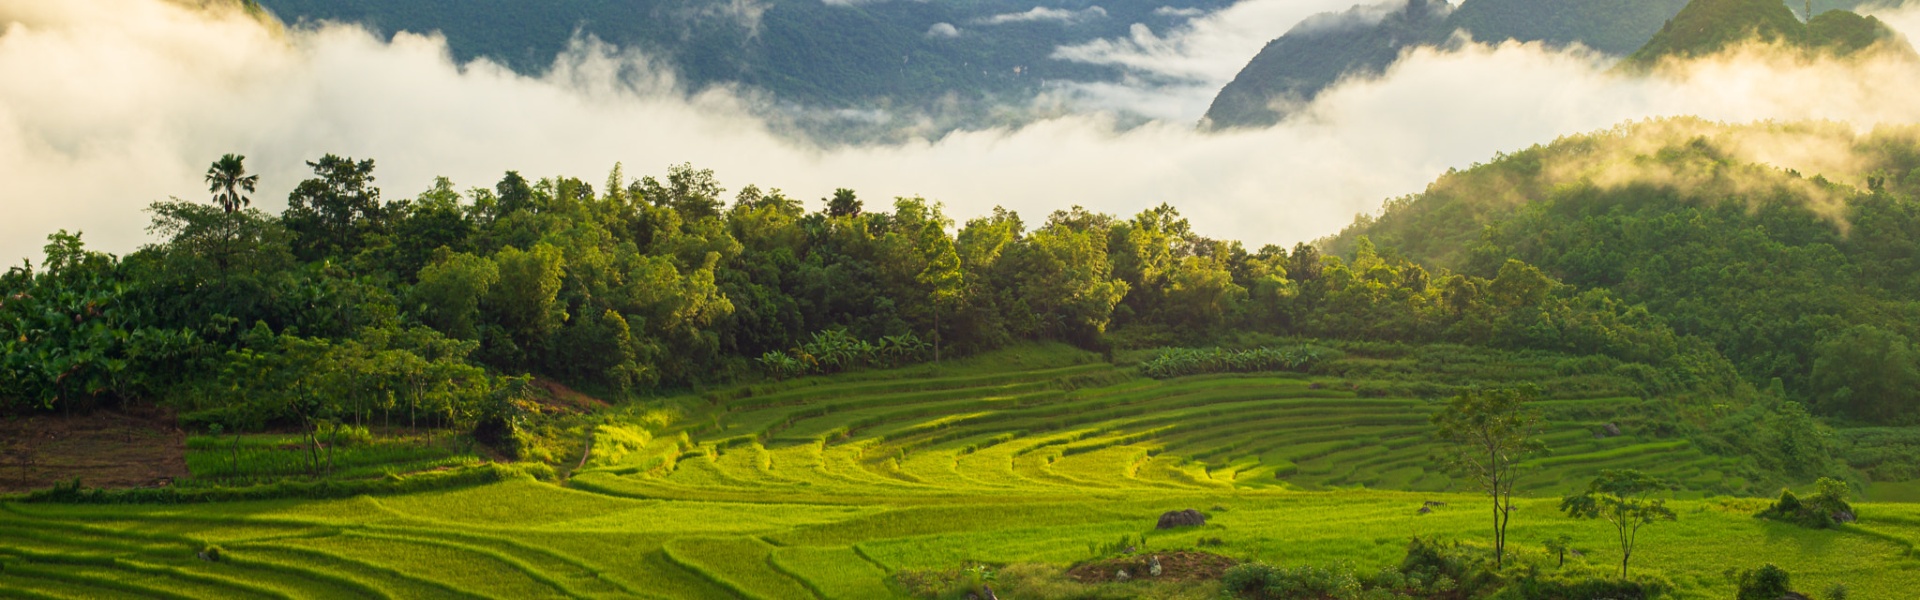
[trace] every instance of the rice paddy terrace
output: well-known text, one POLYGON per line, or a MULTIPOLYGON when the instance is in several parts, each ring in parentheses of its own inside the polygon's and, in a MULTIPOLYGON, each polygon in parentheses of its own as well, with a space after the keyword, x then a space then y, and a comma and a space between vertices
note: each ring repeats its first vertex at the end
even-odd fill
MULTIPOLYGON (((1089 546, 1143 533, 1152 548, 1192 547, 1217 537, 1212 552, 1290 565, 1347 561, 1375 567, 1397 561, 1410 535, 1435 535, 1474 543, 1486 536, 1482 503, 1438 468, 1428 420, 1438 402, 1398 392, 1408 380, 1449 381, 1448 368, 1414 358, 1354 359, 1341 376, 1290 374, 1208 375, 1160 380, 1063 348, 1027 348, 956 363, 735 388, 615 409, 597 416, 590 458, 561 485, 518 479, 484 486, 392 496, 189 505, 86 506, 0 503, 0 596, 32 598, 420 597, 887 598, 900 593, 884 583, 891 573, 981 562, 1067 564, 1089 557, 1089 546), (1210 513, 1205 527, 1155 532, 1159 513, 1185 507, 1210 513), (1444 502, 1427 515, 1417 511, 1429 501, 1444 502)), ((1601 568, 1617 560, 1604 525, 1559 517, 1555 497, 1606 468, 1636 468, 1684 482, 1679 521, 1646 529, 1635 568, 1668 576, 1684 597, 1730 597, 1730 566, 1786 565, 1804 590, 1844 581, 1857 598, 1898 598, 1919 587, 1920 507, 1864 504, 1862 522, 1834 531, 1807 530, 1750 517, 1764 501, 1702 497, 1753 490, 1741 459, 1710 455, 1683 438, 1653 436, 1639 398, 1610 395, 1608 386, 1521 362, 1506 377, 1555 382, 1541 403, 1551 454, 1537 459, 1511 536, 1520 552, 1545 560, 1539 541, 1565 533, 1601 568), (1604 435, 1607 423, 1624 423, 1620 435, 1604 435)))

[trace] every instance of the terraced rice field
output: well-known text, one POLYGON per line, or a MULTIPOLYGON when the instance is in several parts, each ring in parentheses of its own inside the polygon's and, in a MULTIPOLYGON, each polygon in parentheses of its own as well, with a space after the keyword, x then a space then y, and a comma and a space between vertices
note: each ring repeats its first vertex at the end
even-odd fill
MULTIPOLYGON (((592 459, 563 484, 520 480, 472 488, 376 498, 170 506, 81 506, 0 503, 0 596, 32 598, 156 597, 171 598, 532 598, 885 598, 897 595, 884 579, 903 570, 952 568, 969 561, 1070 563, 1088 557, 1089 545, 1145 533, 1150 548, 1192 547, 1202 536, 1225 540, 1214 552, 1289 565, 1348 561, 1369 568, 1397 562, 1409 536, 1419 534, 1476 542, 1486 537, 1482 503, 1436 468, 1426 422, 1437 403, 1421 398, 1356 396, 1354 381, 1298 375, 1211 376, 1155 381, 1081 353, 1049 349, 1009 353, 955 364, 729 389, 615 410, 598 426, 592 459), (1211 513, 1206 527, 1154 532, 1158 513, 1185 507, 1211 513), (1446 502, 1431 515, 1415 511, 1428 500, 1446 502)), ((1788 567, 1802 590, 1844 581, 1857 598, 1900 598, 1920 586, 1913 541, 1920 540, 1920 506, 1863 504, 1860 524, 1835 531, 1811 531, 1751 518, 1758 500, 1680 500, 1680 521, 1646 529, 1635 568, 1669 577, 1689 599, 1731 597, 1728 569, 1772 562, 1788 567)), ((1554 496, 1604 468, 1639 468, 1686 482, 1695 498, 1715 489, 1741 487, 1737 460, 1705 454, 1685 441, 1638 435, 1596 438, 1608 414, 1631 412, 1638 398, 1557 398, 1541 403, 1551 425, 1541 434, 1556 451, 1538 459, 1511 536, 1522 553, 1544 559, 1540 541, 1565 532, 1597 569, 1616 561, 1605 525, 1559 517, 1554 496)))

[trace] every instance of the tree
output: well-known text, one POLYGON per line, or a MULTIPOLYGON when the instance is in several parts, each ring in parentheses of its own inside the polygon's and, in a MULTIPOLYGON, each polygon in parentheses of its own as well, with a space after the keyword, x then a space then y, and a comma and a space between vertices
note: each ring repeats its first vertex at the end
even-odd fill
POLYGON ((1526 403, 1538 397, 1538 391, 1530 386, 1517 389, 1483 390, 1470 391, 1453 397, 1443 409, 1432 417, 1438 436, 1451 445, 1451 461, 1455 469, 1472 479, 1493 500, 1495 568, 1503 563, 1507 526, 1513 510, 1513 495, 1523 460, 1545 446, 1533 436, 1542 425, 1538 416, 1526 408, 1526 403))
POLYGON ((1907 338, 1896 333, 1861 323, 1838 332, 1815 344, 1811 381, 1819 409, 1830 414, 1842 414, 1886 424, 1910 422, 1915 416, 1916 405, 1920 405, 1915 390, 1920 387, 1920 360, 1907 338))
POLYGON ((329 154, 316 161, 307 162, 317 177, 301 182, 289 196, 289 206, 282 216, 288 230, 296 234, 295 253, 306 261, 332 257, 351 257, 359 251, 366 233, 381 226, 385 220, 386 208, 380 201, 380 190, 373 186, 374 162, 370 159, 358 161, 329 154))
POLYGON ((825 200, 827 205, 826 212, 829 217, 852 217, 859 216, 862 211, 862 202, 857 199, 854 190, 839 187, 831 198, 825 200))
POLYGON ((1602 470, 1600 475, 1592 480, 1584 493, 1563 498, 1560 509, 1571 517, 1585 519, 1603 519, 1614 525, 1622 553, 1620 576, 1623 581, 1627 578, 1629 562, 1634 551, 1638 532, 1644 526, 1660 521, 1672 521, 1677 519, 1676 514, 1664 505, 1665 499, 1653 495, 1672 488, 1671 484, 1636 470, 1610 470, 1602 470))
POLYGON ((248 193, 255 193, 259 176, 245 174, 244 156, 229 153, 211 165, 205 176, 210 191, 214 194, 213 201, 228 213, 232 213, 250 204, 250 198, 239 193, 241 191, 248 193))

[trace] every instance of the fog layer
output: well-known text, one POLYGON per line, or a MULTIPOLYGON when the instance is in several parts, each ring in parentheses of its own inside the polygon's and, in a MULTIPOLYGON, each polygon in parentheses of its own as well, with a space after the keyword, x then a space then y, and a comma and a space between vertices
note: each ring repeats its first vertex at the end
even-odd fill
MULTIPOLYGON (((160 0, 0 0, 0 191, 0 258, 15 264, 37 252, 53 229, 83 230, 93 246, 124 253, 146 242, 144 205, 170 196, 204 200, 206 166, 224 152, 242 153, 262 179, 255 206, 277 211, 312 160, 327 152, 377 160, 377 179, 389 198, 416 195, 442 174, 463 187, 490 186, 509 168, 533 177, 567 175, 599 182, 616 161, 630 174, 657 173, 681 161, 715 170, 730 188, 752 183, 811 199, 848 186, 872 203, 905 194, 941 201, 962 221, 1004 204, 1034 221, 1071 204, 1126 215, 1163 202, 1177 205, 1203 234, 1258 244, 1293 242, 1329 234, 1390 196, 1416 192, 1439 173, 1518 148, 1643 117, 1691 114, 1724 121, 1830 119, 1858 127, 1920 119, 1920 65, 1888 58, 1856 63, 1810 63, 1753 50, 1646 78, 1618 77, 1599 54, 1518 44, 1464 44, 1456 51, 1415 51, 1378 80, 1342 83, 1276 128, 1221 134, 1198 134, 1186 118, 1121 129, 1099 112, 1048 120, 1021 128, 964 132, 912 143, 824 150, 777 136, 735 95, 720 90, 689 96, 646 57, 590 42, 578 42, 545 77, 527 78, 486 62, 456 65, 439 38, 402 34, 386 43, 351 25, 281 31, 239 14, 198 11, 160 0)), ((1135 61, 1142 70, 1229 75, 1252 54, 1209 65, 1182 61, 1213 53, 1117 43, 1092 57, 1135 61)), ((1905 12, 1880 15, 1911 36, 1920 20, 1905 12)), ((1205 35, 1203 16, 1187 35, 1205 35)))

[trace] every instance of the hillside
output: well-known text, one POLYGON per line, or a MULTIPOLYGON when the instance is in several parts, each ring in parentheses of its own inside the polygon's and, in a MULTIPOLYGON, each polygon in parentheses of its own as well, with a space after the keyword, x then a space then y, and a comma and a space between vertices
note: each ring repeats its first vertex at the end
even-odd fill
MULTIPOLYGON (((923 582, 971 567, 1005 597, 1215 598, 1224 593, 1217 581, 1083 583, 1068 575, 1066 565, 1188 552, 1277 564, 1378 569, 1401 565, 1410 536, 1441 536, 1453 559, 1484 553, 1485 502, 1431 467, 1432 441, 1417 431, 1434 405, 1416 398, 1353 392, 1414 382, 1579 381, 1547 373, 1558 358, 1430 348, 1396 358, 1352 355, 1338 360, 1356 375, 1281 373, 1146 378, 1085 351, 1049 345, 1022 347, 939 365, 727 387, 625 407, 594 419, 593 454, 567 481, 547 483, 507 471, 491 483, 327 499, 254 500, 242 503, 89 505, 39 501, 0 503, 0 592, 27 596, 396 597, 936 598, 948 590, 923 582), (1203 526, 1155 529, 1159 514, 1188 507, 1208 515, 1203 526)), ((1786 565, 1800 590, 1843 584, 1860 597, 1891 597, 1920 583, 1902 564, 1920 532, 1916 505, 1859 504, 1861 521, 1841 529, 1814 530, 1750 516, 1764 501, 1673 499, 1680 520, 1647 527, 1635 556, 1635 580, 1671 583, 1675 597, 1728 598, 1736 586, 1726 569, 1786 565)), ((1571 578, 1608 576, 1617 556, 1606 525, 1564 517, 1545 494, 1577 485, 1600 468, 1641 467, 1687 481, 1689 497, 1743 483, 1741 459, 1705 455, 1686 440, 1662 436, 1659 416, 1622 421, 1625 436, 1596 436, 1610 419, 1640 402, 1596 395, 1543 401, 1553 454, 1539 460, 1514 522, 1513 561, 1539 573, 1571 578), (1538 541, 1563 535, 1579 552, 1560 561, 1538 541)))
POLYGON ((1216 96, 1203 120, 1210 128, 1266 126, 1277 122, 1282 114, 1271 105, 1304 102, 1343 77, 1378 74, 1409 48, 1442 42, 1452 7, 1443 0, 1412 0, 1400 8, 1384 11, 1374 7, 1360 6, 1341 14, 1322 15, 1302 23, 1285 35, 1270 42, 1216 96))
POLYGON ((1785 391, 1829 414, 1883 423, 1917 404, 1902 382, 1913 367, 1905 352, 1916 330, 1914 233, 1920 225, 1911 129, 1885 128, 1860 136, 1842 127, 1810 124, 1736 126, 1679 120, 1640 123, 1597 134, 1568 137, 1444 177, 1422 194, 1390 202, 1381 216, 1364 218, 1330 242, 1335 250, 1352 249, 1361 237, 1425 264, 1470 272, 1489 272, 1509 258, 1527 261, 1575 286, 1608 289, 1660 316, 1682 333, 1713 341, 1755 386, 1783 385, 1785 391), (1775 145, 1829 144, 1843 155, 1793 170, 1771 165, 1763 153, 1775 145), (1865 363, 1844 353, 1856 344, 1878 349, 1880 363, 1865 363), (1886 384, 1849 369, 1880 373, 1886 384))
POLYGON ((1913 51, 1899 35, 1876 19, 1841 10, 1823 12, 1806 22, 1785 4, 1772 0, 1693 0, 1642 47, 1624 60, 1622 65, 1632 69, 1646 69, 1666 59, 1686 59, 1710 55, 1744 42, 1751 42, 1839 55, 1847 55, 1882 45, 1911 55, 1913 51))
POLYGON ((1269 43, 1218 94, 1202 122, 1208 128, 1262 127, 1278 122, 1287 112, 1273 105, 1310 100, 1323 89, 1345 76, 1364 77, 1380 73, 1408 48, 1443 45, 1455 32, 1463 32, 1482 42, 1537 41, 1558 45, 1577 43, 1608 53, 1625 54, 1642 45, 1670 17, 1683 6, 1686 0, 1467 0, 1454 8, 1442 0, 1416 0, 1380 19, 1359 18, 1364 14, 1380 12, 1379 8, 1356 7, 1343 16, 1323 15, 1307 22, 1269 43))

